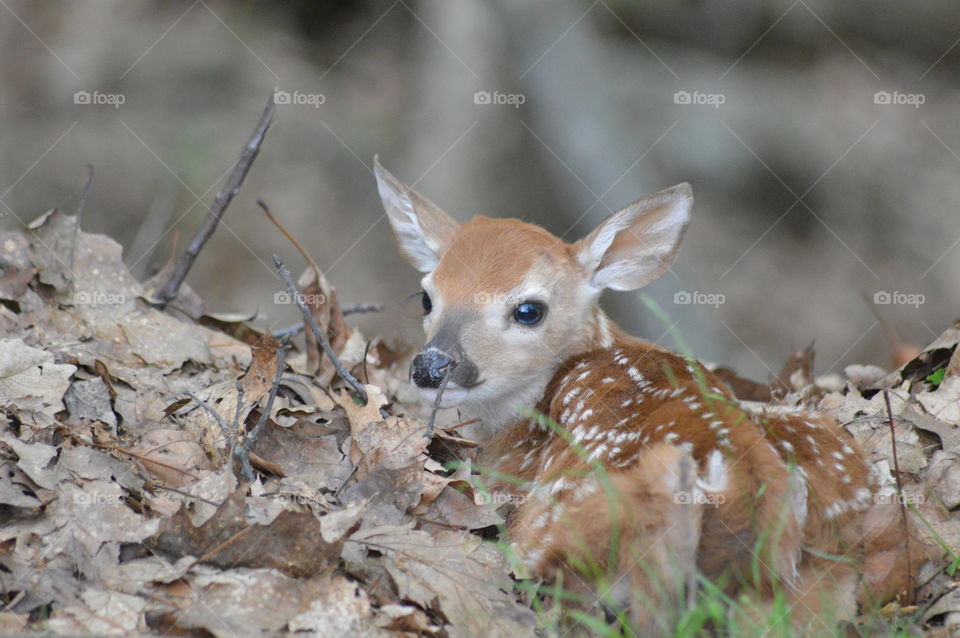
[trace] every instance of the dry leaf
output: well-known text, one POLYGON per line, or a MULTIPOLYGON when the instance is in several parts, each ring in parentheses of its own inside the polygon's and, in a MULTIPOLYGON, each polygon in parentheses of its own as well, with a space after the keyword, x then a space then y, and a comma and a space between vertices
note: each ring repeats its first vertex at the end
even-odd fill
POLYGON ((45 426, 53 423, 55 414, 64 408, 62 399, 69 385, 70 378, 76 370, 76 366, 56 363, 53 354, 27 345, 20 339, 0 339, 0 404, 15 404, 22 419, 32 425, 45 426))

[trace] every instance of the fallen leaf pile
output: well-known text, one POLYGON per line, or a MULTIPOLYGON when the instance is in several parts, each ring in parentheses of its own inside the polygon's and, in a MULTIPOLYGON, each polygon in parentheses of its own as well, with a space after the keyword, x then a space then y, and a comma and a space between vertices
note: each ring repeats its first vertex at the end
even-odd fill
MULTIPOLYGON (((477 505, 469 484, 469 462, 451 470, 430 455, 424 421, 388 401, 385 390, 401 382, 396 353, 380 340, 367 341, 343 323, 334 344, 346 366, 367 381, 368 405, 360 406, 340 385, 332 365, 314 353, 289 356, 277 397, 250 457, 258 479, 247 485, 237 480, 230 454, 260 418, 277 372, 277 340, 238 318, 203 315, 201 302, 186 288, 166 312, 150 304, 150 284, 136 282, 122 263, 120 246, 107 237, 80 232, 74 218, 52 211, 22 233, 0 234, 0 463, 0 577, 3 598, 0 631, 43 630, 61 633, 125 634, 150 631, 174 635, 244 636, 272 632, 311 632, 325 636, 381 635, 520 636, 536 625, 536 614, 518 601, 507 561, 495 545, 470 532, 503 522, 488 506, 477 505)), ((308 280, 312 294, 328 283, 308 280)), ((321 319, 338 316, 339 308, 327 308, 321 319)))
MULTIPOLYGON (((470 486, 471 462, 477 446, 442 428, 457 424, 441 417, 431 441, 421 412, 396 400, 405 382, 405 354, 379 339, 367 340, 344 320, 323 274, 308 271, 300 284, 322 302, 312 309, 350 372, 365 382, 368 403, 360 405, 312 340, 277 370, 278 339, 256 327, 252 317, 205 315, 202 300, 187 288, 163 311, 151 301, 155 282, 137 282, 123 264, 120 245, 107 237, 81 232, 75 218, 53 211, 23 231, 0 234, 0 583, 0 631, 238 636, 305 632, 325 636, 521 636, 534 634, 540 619, 518 593, 515 574, 495 539, 502 520, 470 486), (251 484, 239 480, 234 455, 260 420, 266 425, 248 455, 257 477, 251 484), (267 415, 267 397, 278 378, 280 390, 267 415)), ((866 448, 891 500, 906 499, 924 516, 915 561, 927 562, 914 590, 931 605, 925 620, 949 624, 960 616, 960 598, 952 578, 960 532, 955 512, 960 503, 960 329, 954 327, 903 368, 891 373, 850 369, 842 383, 808 383, 794 374, 780 390, 780 403, 817 403, 848 426, 866 448), (889 388, 903 497, 896 496, 891 429, 881 388, 889 388)), ((893 580, 905 573, 893 548, 891 560, 868 566, 875 581, 893 580)), ((901 511, 895 506, 892 516, 875 524, 878 547, 901 511)))

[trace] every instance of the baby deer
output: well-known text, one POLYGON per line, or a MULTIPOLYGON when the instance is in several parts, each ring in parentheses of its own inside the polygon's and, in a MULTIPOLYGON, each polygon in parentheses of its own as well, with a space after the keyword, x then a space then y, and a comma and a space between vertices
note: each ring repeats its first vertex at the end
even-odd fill
POLYGON ((684 183, 633 203, 613 215, 582 240, 569 245, 538 226, 516 220, 477 217, 462 225, 376 164, 379 191, 400 251, 424 276, 422 280, 426 346, 413 360, 410 377, 431 403, 445 381, 442 403, 482 418, 487 429, 480 464, 492 476, 486 487, 511 495, 510 539, 531 573, 546 580, 562 579, 564 588, 599 597, 608 609, 623 612, 643 636, 671 633, 671 610, 682 610, 700 573, 729 594, 754 593, 760 606, 780 592, 796 614, 811 621, 826 602, 843 615, 853 612, 862 512, 873 503, 873 488, 861 453, 850 436, 831 420, 802 412, 760 415, 746 413, 720 379, 702 365, 624 334, 597 306, 602 290, 636 290, 659 278, 673 262, 693 204, 690 186, 684 183))

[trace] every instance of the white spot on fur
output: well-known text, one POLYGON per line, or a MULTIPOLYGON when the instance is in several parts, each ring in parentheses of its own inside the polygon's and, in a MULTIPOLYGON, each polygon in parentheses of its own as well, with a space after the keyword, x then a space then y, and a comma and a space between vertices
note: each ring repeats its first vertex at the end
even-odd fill
POLYGON ((790 475, 791 489, 791 496, 794 516, 800 528, 804 526, 807 518, 808 510, 808 499, 809 487, 805 478, 805 473, 800 467, 790 475))
POLYGON ((728 476, 726 463, 723 454, 718 450, 714 450, 707 456, 706 469, 706 475, 697 481, 697 485, 705 491, 714 492, 723 492, 726 488, 728 476))
POLYGON ((598 459, 602 457, 607 451, 607 445, 601 444, 589 455, 588 460, 593 461, 598 459))
POLYGON ((562 401, 562 405, 566 406, 581 392, 582 388, 580 387, 575 387, 567 393, 564 397, 562 401))

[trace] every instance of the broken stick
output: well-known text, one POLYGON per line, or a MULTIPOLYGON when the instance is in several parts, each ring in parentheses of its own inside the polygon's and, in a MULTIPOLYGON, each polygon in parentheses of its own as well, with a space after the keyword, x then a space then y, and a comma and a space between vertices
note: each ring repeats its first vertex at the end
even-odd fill
POLYGON ((340 377, 350 385, 355 391, 365 406, 367 402, 367 394, 362 384, 348 371, 332 348, 324 332, 320 329, 304 301, 301 293, 294 282, 289 271, 285 266, 279 256, 274 254, 273 258, 276 268, 286 284, 288 292, 300 311, 307 325, 324 351, 331 360, 340 377))
POLYGON ((257 126, 223 187, 217 194, 204 222, 185 251, 180 255, 175 263, 169 279, 157 296, 158 306, 163 308, 176 297, 183 282, 202 248, 213 234, 230 202, 238 193, 258 153, 266 133, 272 122, 276 107, 275 96, 272 92, 257 126))

